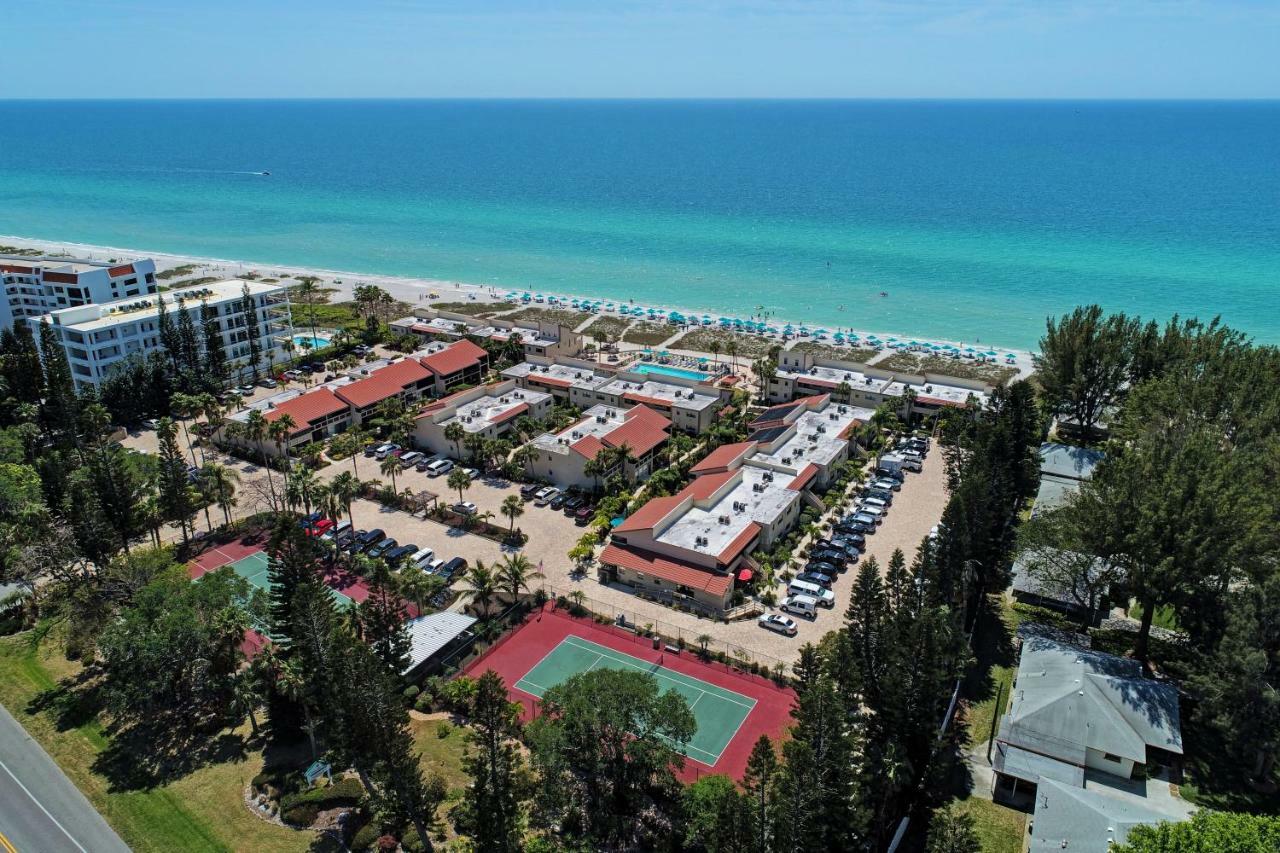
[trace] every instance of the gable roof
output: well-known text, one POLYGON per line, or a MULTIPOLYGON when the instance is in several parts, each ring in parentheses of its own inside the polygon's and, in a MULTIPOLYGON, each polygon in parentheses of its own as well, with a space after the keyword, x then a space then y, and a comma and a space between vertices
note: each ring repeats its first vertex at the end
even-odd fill
POLYGON ((607 446, 617 448, 627 444, 633 454, 639 457, 647 453, 668 439, 670 421, 645 406, 637 406, 631 412, 642 411, 650 414, 635 416, 628 412, 625 423, 600 437, 607 446))
POLYGON ((394 396, 402 392, 409 386, 430 376, 430 372, 415 359, 403 359, 371 372, 369 376, 338 388, 335 393, 356 408, 363 408, 394 396))
POLYGON ((802 469, 799 472, 793 481, 786 486, 787 489, 799 491, 807 487, 809 483, 813 481, 820 469, 815 463, 810 462, 802 469))
POLYGON ((1045 637, 1033 636, 1024 640, 1010 711, 1001 723, 1000 741, 1077 765, 1084 765, 1088 748, 1145 763, 1147 746, 1182 753, 1178 695, 1174 686, 1143 677, 1137 661, 1065 644, 1045 637))
POLYGON ((437 376, 448 376, 477 364, 487 356, 487 352, 481 347, 468 340, 463 339, 435 353, 423 356, 419 359, 420 363, 437 376))
POLYGON ((1091 788, 1076 787, 1043 777, 1037 788, 1034 820, 1030 830, 1029 853, 1060 853, 1064 849, 1074 853, 1106 853, 1125 841, 1130 830, 1135 826, 1185 820, 1192 809, 1178 801, 1143 798, 1105 787, 1091 788))
POLYGON ((294 435, 308 428, 311 424, 328 416, 348 409, 348 405, 344 400, 340 399, 328 388, 318 388, 279 404, 263 415, 268 422, 279 420, 287 413, 295 422, 294 435))
POLYGON ((746 441, 722 445, 715 449, 691 468, 690 472, 696 475, 704 474, 728 469, 735 462, 755 448, 757 442, 751 441, 746 441))
POLYGON ((676 507, 684 499, 683 492, 676 495, 653 498, 648 501, 613 530, 617 532, 631 532, 652 529, 676 507))

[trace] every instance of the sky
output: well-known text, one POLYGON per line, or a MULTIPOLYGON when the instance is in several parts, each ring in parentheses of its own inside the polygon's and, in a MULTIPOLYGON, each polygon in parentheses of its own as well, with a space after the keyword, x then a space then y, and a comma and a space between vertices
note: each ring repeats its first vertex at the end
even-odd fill
POLYGON ((731 0, 219 0, 1 0, 0 98, 444 98, 1280 98, 1280 0, 731 0))

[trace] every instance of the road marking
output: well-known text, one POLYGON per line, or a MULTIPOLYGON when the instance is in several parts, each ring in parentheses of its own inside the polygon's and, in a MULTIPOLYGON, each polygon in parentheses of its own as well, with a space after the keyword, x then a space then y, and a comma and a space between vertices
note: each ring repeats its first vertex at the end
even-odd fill
POLYGON ((23 783, 9 768, 4 762, 0 760, 0 769, 4 770, 22 790, 27 796, 72 843, 82 853, 89 853, 70 833, 29 790, 23 783))
POLYGON ((9 853, 17 853, 17 850, 2 832, 0 832, 0 848, 2 848, 9 853))

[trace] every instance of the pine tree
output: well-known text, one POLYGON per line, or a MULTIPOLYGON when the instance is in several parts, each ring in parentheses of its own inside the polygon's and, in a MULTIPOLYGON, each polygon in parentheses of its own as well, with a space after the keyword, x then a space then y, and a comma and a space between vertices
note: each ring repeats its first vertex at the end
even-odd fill
POLYGON ((39 404, 43 396, 43 376, 39 351, 29 324, 24 319, 16 319, 12 328, 0 330, 0 375, 3 379, 10 395, 17 403, 39 404))
POLYGON ((464 790, 462 802, 454 817, 459 831, 470 836, 475 849, 489 851, 521 851, 524 819, 521 803, 521 777, 524 761, 517 745, 520 733, 519 705, 509 701, 506 688, 500 676, 489 670, 477 680, 469 715, 470 731, 467 738, 471 748, 462 762, 472 784, 464 790))
POLYGON ((41 416, 46 432, 59 446, 71 447, 74 443, 79 418, 78 400, 68 360, 57 334, 50 323, 41 322, 39 335, 40 351, 43 368, 43 401, 40 408, 41 416))
POLYGON ((158 479, 160 503, 165 517, 180 524, 184 542, 188 540, 192 522, 196 509, 187 474, 186 460, 177 442, 177 433, 171 419, 163 418, 157 431, 159 439, 158 455, 159 459, 158 479))
POLYGON ((172 368, 176 374, 180 370, 181 364, 180 359, 181 347, 178 335, 167 307, 167 302, 163 294, 157 294, 157 322, 159 338, 162 346, 169 357, 172 368))
POLYGON ((774 796, 779 768, 778 759, 772 742, 767 735, 761 735, 752 749, 742 780, 743 787, 750 801, 751 811, 752 849, 761 852, 773 849, 775 810, 774 796))
POLYGON ((408 667, 411 642, 406 630, 404 603, 397 593, 394 577, 383 560, 363 561, 364 575, 369 584, 369 595, 360 607, 359 614, 364 639, 393 673, 400 674, 408 667))
POLYGON ((268 575, 270 582, 270 614, 273 634, 290 643, 299 637, 298 627, 295 623, 295 595, 302 584, 320 582, 322 556, 315 542, 290 515, 282 514, 278 519, 268 546, 268 575))
POLYGON ((875 557, 869 557, 859 568, 846 614, 846 630, 850 639, 863 693, 868 705, 878 706, 879 687, 883 668, 884 621, 886 614, 887 601, 880 577, 880 569, 875 557))
POLYGON ((193 377, 199 377, 201 370, 200 348, 194 321, 191 311, 180 297, 177 302, 178 312, 177 335, 179 350, 179 359, 182 371, 193 377))
POLYGON ((809 643, 807 643, 800 648, 799 660, 793 665, 794 687, 798 695, 803 695, 813 684, 817 679, 821 671, 822 667, 818 649, 809 643))
POLYGON ((258 314, 255 302, 246 282, 242 287, 241 308, 243 313, 248 337, 249 356, 248 360, 255 382, 259 376, 259 366, 262 358, 261 347, 258 337, 259 330, 258 321, 258 314))
POLYGON ((201 306, 202 331, 205 359, 205 375, 220 387, 226 384, 229 377, 224 341, 216 310, 209 307, 207 303, 202 301, 201 306))
POLYGON ((907 571, 905 556, 902 549, 898 548, 892 553, 887 567, 885 579, 885 590, 889 612, 893 612, 899 609, 910 593, 909 589, 910 577, 907 571))

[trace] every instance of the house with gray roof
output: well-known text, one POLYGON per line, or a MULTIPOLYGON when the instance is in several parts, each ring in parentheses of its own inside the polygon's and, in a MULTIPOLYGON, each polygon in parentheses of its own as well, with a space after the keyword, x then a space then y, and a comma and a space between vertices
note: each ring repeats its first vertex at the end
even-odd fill
POLYGON ((1037 791, 1028 849, 1030 853, 1060 853, 1064 850, 1074 853, 1108 853, 1114 845, 1124 843, 1130 830, 1135 826, 1185 820, 1193 809, 1184 802, 1173 798, 1142 797, 1110 788, 1080 788, 1050 779, 1043 779, 1037 791))
POLYGON ((1054 610, 1096 624, 1107 611, 1111 583, 1119 579, 1119 573, 1100 558, 1074 552, 1050 548, 1028 549, 1020 553, 1013 562, 1011 592, 1014 598, 1025 603, 1054 610))
POLYGON ((1064 505, 1079 491, 1083 482, 1092 478, 1094 471, 1105 455, 1103 451, 1050 442, 1046 442, 1040 446, 1040 485, 1033 508, 1033 515, 1039 515, 1064 505))
POLYGON ((1136 766, 1167 762, 1183 752, 1177 690, 1172 685, 1145 678, 1137 661, 1070 645, 1034 635, 1024 641, 1008 714, 1001 719, 993 762, 997 785, 1016 791, 1019 786, 1038 785, 1042 777, 1080 788, 1088 771, 1124 779, 1131 779, 1136 766))

